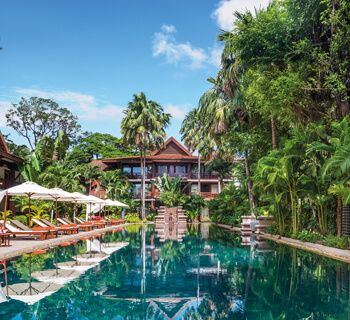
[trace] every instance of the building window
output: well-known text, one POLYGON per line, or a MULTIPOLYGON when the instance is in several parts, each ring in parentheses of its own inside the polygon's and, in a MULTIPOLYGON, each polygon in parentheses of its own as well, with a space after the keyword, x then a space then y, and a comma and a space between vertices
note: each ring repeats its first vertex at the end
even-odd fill
POLYGON ((216 194, 218 193, 218 184, 212 184, 211 187, 211 193, 216 194))
POLYGON ((141 176, 141 167, 135 167, 131 168, 133 169, 133 175, 137 176, 141 176))
POLYGON ((179 165, 175 166, 175 173, 178 175, 182 176, 186 175, 187 169, 186 171, 186 166, 184 165, 179 165))
POLYGON ((140 195, 141 193, 141 184, 139 183, 135 184, 133 184, 133 191, 135 195, 140 195))
POLYGON ((168 170, 167 165, 158 165, 157 168, 157 172, 160 176, 161 175, 165 173, 168 173, 168 170))
POLYGON ((129 166, 124 166, 122 170, 123 172, 129 175, 132 173, 132 168, 129 166))
POLYGON ((191 193, 197 193, 198 191, 198 185, 196 184, 191 184, 191 193))
POLYGON ((208 184, 201 184, 201 192, 210 192, 210 185, 208 184))

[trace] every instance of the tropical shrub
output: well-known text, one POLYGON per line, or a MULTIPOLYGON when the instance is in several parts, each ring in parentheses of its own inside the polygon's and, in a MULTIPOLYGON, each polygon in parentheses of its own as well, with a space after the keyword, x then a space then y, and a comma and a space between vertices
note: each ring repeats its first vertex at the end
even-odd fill
POLYGON ((197 221, 200 215, 201 211, 202 208, 206 206, 206 202, 201 196, 194 194, 184 197, 183 202, 183 206, 186 215, 191 222, 193 222, 197 221))
POLYGON ((142 221, 137 213, 129 213, 125 216, 125 220, 130 223, 135 223, 142 222, 142 221))
POLYGON ((327 235, 324 240, 324 244, 328 246, 337 248, 341 249, 345 249, 349 248, 350 243, 350 239, 347 237, 342 237, 331 235, 327 235))
POLYGON ((228 184, 224 189, 217 197, 212 200, 208 201, 209 214, 210 218, 213 222, 228 224, 233 225, 240 225, 242 215, 247 215, 249 211, 249 204, 248 200, 246 196, 246 191, 242 187, 238 187, 233 183, 228 184))
POLYGON ((28 220, 27 216, 23 215, 17 215, 13 218, 15 219, 22 223, 22 224, 27 225, 28 225, 28 220))
MULTIPOLYGON (((6 210, 6 215, 7 219, 12 217, 13 216, 13 212, 10 210, 6 210)), ((4 218, 4 211, 1 211, 0 214, 0 220, 3 220, 4 218)))
POLYGON ((147 221, 154 221, 155 217, 156 217, 157 213, 156 211, 150 211, 147 215, 146 217, 147 221))
POLYGON ((307 242, 313 242, 320 241, 324 238, 323 237, 320 233, 313 231, 304 230, 302 231, 297 233, 295 237, 296 239, 307 242))
POLYGON ((169 207, 173 207, 181 205, 183 201, 183 195, 179 192, 167 191, 165 191, 161 193, 160 192, 159 199, 165 206, 169 207))

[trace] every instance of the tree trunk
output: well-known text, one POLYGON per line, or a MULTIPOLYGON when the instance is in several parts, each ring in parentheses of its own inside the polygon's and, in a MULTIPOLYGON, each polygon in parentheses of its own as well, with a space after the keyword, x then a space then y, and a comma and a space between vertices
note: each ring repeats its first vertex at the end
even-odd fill
POLYGON ((336 223, 337 231, 337 235, 340 236, 342 235, 342 216, 343 206, 341 197, 337 197, 336 217, 336 223))
POLYGON ((197 186, 198 190, 197 191, 199 196, 201 193, 201 157, 199 152, 198 154, 198 168, 197 172, 198 182, 197 186))
POLYGON ((248 157, 248 153, 246 150, 244 159, 245 163, 245 167, 247 182, 248 193, 249 199, 249 203, 251 211, 251 214, 255 215, 254 214, 255 205, 253 191, 253 185, 251 179, 250 167, 248 157))
POLYGON ((275 117, 271 117, 271 129, 272 143, 272 147, 273 149, 277 149, 278 148, 277 137, 277 130, 276 121, 275 117))
POLYGON ((145 209, 146 191, 146 174, 145 170, 146 166, 146 152, 144 149, 143 162, 143 178, 142 176, 143 181, 143 185, 142 196, 143 194, 142 203, 142 219, 145 219, 146 214, 145 209))
POLYGON ((141 217, 143 220, 144 216, 144 205, 143 207, 144 199, 144 167, 143 154, 143 150, 141 147, 140 152, 140 160, 141 178, 141 195, 140 199, 141 207, 141 217))
POLYGON ((222 189, 222 179, 219 175, 218 180, 218 193, 221 193, 222 189))

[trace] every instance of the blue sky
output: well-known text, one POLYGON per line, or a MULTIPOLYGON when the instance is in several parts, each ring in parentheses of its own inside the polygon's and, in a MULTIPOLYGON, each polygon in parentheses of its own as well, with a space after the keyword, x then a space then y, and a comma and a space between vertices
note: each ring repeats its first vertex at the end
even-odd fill
POLYGON ((134 93, 144 91, 149 99, 155 100, 173 115, 171 126, 167 129, 167 134, 179 138, 178 132, 185 113, 197 104, 199 97, 209 86, 206 80, 209 76, 214 76, 218 70, 221 45, 215 40, 221 29, 230 30, 233 11, 249 9, 266 5, 268 0, 103 0, 5 0, 0 2, 0 45, 4 48, 0 53, 0 130, 5 134, 9 133, 16 142, 24 142, 6 127, 5 114, 11 103, 16 103, 20 97, 41 96, 55 99, 59 104, 68 108, 78 116, 84 130, 96 132, 105 132, 120 136, 119 128, 124 106, 131 100, 134 93))

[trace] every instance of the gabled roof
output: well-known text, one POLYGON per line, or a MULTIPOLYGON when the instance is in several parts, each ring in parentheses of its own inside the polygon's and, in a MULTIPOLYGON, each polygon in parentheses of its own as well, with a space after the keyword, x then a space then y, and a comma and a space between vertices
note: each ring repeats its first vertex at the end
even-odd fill
POLYGON ((192 153, 180 143, 173 137, 170 137, 165 143, 163 148, 155 151, 150 154, 153 156, 169 154, 175 154, 187 156, 192 156, 192 153))
POLYGON ((0 158, 3 158, 11 160, 17 163, 19 163, 23 162, 23 159, 10 153, 10 151, 8 147, 4 137, 0 131, 0 158))
POLYGON ((9 149, 6 142, 4 137, 0 131, 0 151, 2 151, 6 153, 10 153, 9 150, 9 149))

